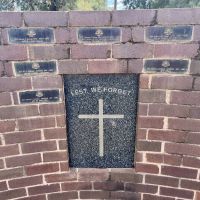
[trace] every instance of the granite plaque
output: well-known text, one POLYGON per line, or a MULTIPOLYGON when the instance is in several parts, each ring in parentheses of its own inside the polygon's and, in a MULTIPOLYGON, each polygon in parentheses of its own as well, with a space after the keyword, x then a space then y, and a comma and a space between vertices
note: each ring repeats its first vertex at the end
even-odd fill
POLYGON ((137 101, 138 93, 138 83, 139 75, 65 75, 64 80, 66 100, 68 133, 68 140, 70 163, 70 167, 97 168, 128 168, 133 167, 134 159, 135 138, 136 128, 137 101))
POLYGON ((39 91, 31 91, 21 92, 19 93, 20 103, 35 103, 52 102, 58 102, 60 99, 59 94, 59 90, 41 90, 39 91))
POLYGON ((188 71, 189 61, 190 60, 145 60, 144 67, 144 71, 146 72, 155 73, 153 72, 168 73, 184 73, 188 71))
POLYGON ((47 28, 13 28, 8 31, 9 36, 9 41, 10 43, 21 44, 38 44, 45 43, 43 44, 49 43, 53 43, 54 41, 54 36, 53 29, 47 28))
POLYGON ((191 40, 192 38, 193 27, 191 26, 182 26, 166 27, 160 26, 158 27, 150 27, 146 29, 146 36, 147 40, 152 41, 158 42, 161 41, 184 41, 191 40))
POLYGON ((115 42, 119 42, 121 37, 121 29, 119 28, 79 28, 78 33, 78 38, 79 42, 92 43, 98 43, 111 42, 111 43, 115 42))
POLYGON ((44 73, 55 73, 56 71, 56 62, 54 61, 50 61, 46 62, 20 62, 14 63, 14 67, 15 69, 16 75, 30 75, 44 73))

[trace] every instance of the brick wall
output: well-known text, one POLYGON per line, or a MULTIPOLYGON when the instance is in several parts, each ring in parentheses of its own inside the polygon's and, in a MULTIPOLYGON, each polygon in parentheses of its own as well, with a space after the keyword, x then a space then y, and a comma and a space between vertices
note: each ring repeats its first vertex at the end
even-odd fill
POLYGON ((146 10, 103 12, 18 12, 4 12, 0 13, 0 116, 0 199, 33 200, 95 199, 168 200, 200 200, 200 72, 200 53, 199 49, 200 35, 200 9, 165 9, 163 10, 146 10), (106 74, 109 73, 140 73, 140 79, 139 104, 137 131, 136 169, 69 169, 67 152, 64 96, 63 89, 62 74, 106 74), (193 36, 192 41, 180 43, 176 42, 170 43, 153 43, 145 42, 144 28, 158 25, 193 25, 193 36), (9 44, 8 39, 8 30, 12 27, 52 27, 55 35, 55 43, 51 44, 31 45, 9 44), (116 44, 102 44, 94 45, 78 44, 76 33, 77 27, 89 27, 87 26, 102 27, 121 27, 122 31, 121 42, 116 44), (169 58, 184 59, 191 59, 189 71, 182 75, 166 73, 159 74, 155 73, 144 73, 143 66, 143 59, 154 58, 164 59, 169 58), (16 76, 13 70, 13 61, 36 61, 56 60, 58 65, 58 73, 53 75, 16 76), (59 89, 61 97, 60 103, 32 104, 20 104, 18 94, 22 90, 59 89))

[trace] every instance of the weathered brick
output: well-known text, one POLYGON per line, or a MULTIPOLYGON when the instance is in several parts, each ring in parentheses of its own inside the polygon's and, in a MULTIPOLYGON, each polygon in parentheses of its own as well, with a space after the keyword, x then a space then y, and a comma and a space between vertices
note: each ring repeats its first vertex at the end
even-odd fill
POLYGON ((2 93, 0 93, 0 106, 4 105, 8 105, 12 104, 11 98, 11 94, 6 92, 2 93))
POLYGON ((148 89, 149 85, 149 76, 147 75, 140 75, 140 81, 139 86, 140 84, 140 89, 148 89))
POLYGON ((42 60, 59 59, 57 60, 64 59, 68 59, 70 55, 70 48, 66 45, 55 45, 53 46, 30 46, 29 49, 30 59, 33 60, 42 60))
POLYGON ((199 92, 200 88, 200 78, 195 78, 194 83, 194 90, 198 90, 199 92))
POLYGON ((62 191, 69 191, 73 190, 77 191, 78 190, 91 190, 92 188, 92 183, 90 182, 65 182, 67 183, 62 183, 61 188, 62 186, 62 191))
POLYGON ((108 191, 80 191, 80 198, 83 199, 102 199, 109 198, 109 196, 110 196, 108 191))
POLYGON ((189 112, 189 117, 192 118, 196 119, 200 119, 200 107, 192 106, 194 107, 190 107, 189 112))
POLYGON ((165 91, 157 90, 140 90, 139 97, 139 102, 144 103, 165 103, 166 93, 165 91))
POLYGON ((60 182, 75 181, 77 180, 77 176, 76 172, 71 170, 71 171, 65 173, 57 174, 46 175, 45 178, 45 179, 47 183, 60 182))
POLYGON ((155 15, 155 10, 128 10, 124 11, 113 11, 112 14, 112 25, 116 26, 129 25, 150 25, 152 22, 155 15))
POLYGON ((106 11, 91 12, 85 11, 73 11, 69 13, 69 19, 70 17, 69 25, 72 26, 106 26, 110 25, 110 21, 111 17, 110 12, 106 11))
POLYGON ((28 188, 28 191, 29 195, 34 195, 48 193, 58 192, 60 189, 59 184, 52 184, 50 185, 43 185, 31 187, 28 188))
POLYGON ((2 192, 0 192, 1 199, 4 200, 12 199, 21 197, 26 196, 26 191, 23 187, 23 190, 22 188, 20 189, 10 190, 2 192))
POLYGON ((198 42, 200 39, 200 34, 199 36, 200 30, 200 26, 199 25, 195 25, 193 29, 193 40, 198 42))
POLYGON ((4 164, 3 159, 0 159, 0 169, 3 169, 4 168, 4 164))
POLYGON ((9 91, 24 90, 31 89, 31 79, 29 78, 24 78, 19 77, 15 78, 1 78, 0 81, 0 92, 9 91))
POLYGON ((184 188, 194 190, 200 191, 200 182, 198 181, 185 180, 181 180, 181 188, 184 188))
POLYGON ((175 177, 187 178, 191 178, 192 179, 196 178, 197 174, 197 170, 185 168, 176 167, 172 166, 162 166, 161 169, 161 174, 175 177))
POLYGON ((58 27, 60 28, 55 29, 55 33, 56 43, 64 44, 69 43, 75 43, 79 42, 77 40, 76 29, 74 28, 64 28, 58 27))
POLYGON ((113 58, 145 58, 149 58, 153 56, 153 45, 149 44, 137 44, 128 43, 124 44, 114 44, 113 47, 113 58))
POLYGON ((190 74, 200 74, 200 69, 199 64, 200 66, 200 61, 198 60, 192 60, 191 63, 190 70, 190 74))
POLYGON ((19 119, 18 121, 19 129, 20 131, 27 130, 43 128, 48 128, 55 127, 55 118, 53 117, 47 117, 45 118, 41 118, 25 119, 19 119))
POLYGON ((0 182, 0 191, 3 191, 8 189, 6 181, 2 181, 4 182, 0 182))
POLYGON ((26 25, 26 26, 33 27, 41 27, 39 26, 46 27, 52 27, 63 26, 67 26, 68 22, 68 13, 66 12, 31 12, 25 12, 24 15, 24 21, 26 25))
POLYGON ((0 15, 0 27, 21 27, 22 25, 22 13, 18 12, 1 12, 0 15))
POLYGON ((79 44, 81 45, 73 45, 71 48, 71 58, 74 59, 105 59, 110 58, 111 54, 111 46, 109 45, 92 45, 83 45, 79 44))
POLYGON ((138 192, 150 193, 154 194, 157 193, 158 188, 159 187, 150 185, 144 184, 146 185, 142 184, 137 184, 131 183, 127 183, 125 186, 125 190, 127 191, 138 192))
POLYGON ((133 42, 144 42, 145 30, 143 27, 133 27, 132 30, 132 38, 133 42))
POLYGON ((147 175, 145 177, 145 183, 153 184, 157 185, 161 185, 174 187, 178 187, 179 181, 179 179, 175 178, 167 177, 163 176, 147 175))
POLYGON ((151 88, 154 89, 161 89, 178 90, 190 90, 192 89, 193 79, 191 76, 154 76, 152 77, 151 88))
POLYGON ((8 168, 22 166, 34 164, 39 163, 43 160, 41 160, 41 155, 39 154, 33 154, 31 155, 26 155, 20 156, 10 157, 5 159, 6 161, 6 165, 8 168))
POLYGON ((45 129, 44 131, 44 135, 45 139, 66 139, 66 135, 67 131, 66 133, 66 128, 55 128, 51 129, 45 129))
POLYGON ((200 134, 198 133, 188 133, 187 136, 186 141, 185 139, 186 143, 193 144, 200 144, 200 134))
POLYGON ((133 200, 133 199, 137 200, 141 200, 141 195, 142 194, 133 192, 121 191, 111 191, 111 194, 110 192, 111 197, 109 198, 113 199, 117 200, 115 199, 120 199, 133 200))
POLYGON ((127 27, 126 28, 122 28, 121 31, 121 42, 131 42, 132 41, 132 37, 131 28, 127 27))
POLYGON ((153 128, 162 129, 163 127, 164 122, 164 118, 160 117, 139 117, 138 120, 138 128, 153 128))
POLYGON ((43 164, 37 165, 27 166, 25 167, 25 171, 28 176, 40 174, 51 173, 59 171, 59 164, 57 163, 53 163, 55 164, 43 164))
POLYGON ((185 157, 184 155, 183 160, 183 166, 186 166, 194 168, 200 168, 200 159, 199 158, 191 157, 185 157))
POLYGON ((42 139, 41 138, 41 133, 38 129, 37 131, 30 131, 20 132, 8 133, 4 135, 5 143, 6 144, 12 144, 21 143, 34 141, 42 139))
POLYGON ((23 168, 13 168, 15 169, 11 169, 1 170, 0 173, 0 180, 11 179, 11 178, 14 179, 12 178, 22 177, 24 176, 24 172, 23 168))
POLYGON ((153 174, 158 174, 159 173, 159 169, 157 165, 149 164, 143 164, 137 163, 136 166, 136 172, 148 173, 153 174))
POLYGON ((46 115, 44 116, 49 115, 56 115, 65 114, 65 107, 63 103, 58 103, 60 104, 44 104, 39 106, 40 112, 40 113, 42 116, 46 115))
POLYGON ((35 185, 42 184, 43 181, 42 176, 36 176, 32 177, 22 178, 10 180, 8 182, 10 188, 17 188, 29 186, 35 185))
POLYGON ((111 182, 94 182, 94 189, 96 190, 111 191, 124 190, 124 183, 120 182, 115 182, 109 181, 111 182))
POLYGON ((37 142, 27 143, 21 144, 22 152, 25 153, 43 152, 44 151, 52 151, 57 149, 56 142, 54 141, 40 141, 42 142, 37 142))
POLYGON ((78 192, 74 191, 70 192, 66 192, 58 193, 48 194, 48 200, 55 200, 56 198, 56 200, 71 199, 78 199, 78 192))
POLYGON ((161 142, 144 141, 143 141, 138 141, 137 144, 137 150, 140 151, 145 151, 160 152, 161 150, 161 142))
POLYGON ((160 196, 161 195, 157 196, 148 194, 144 194, 143 196, 143 200, 151 200, 149 199, 158 200, 175 200, 175 198, 160 196))
POLYGON ((4 72, 3 73, 6 77, 10 77, 14 76, 14 74, 12 62, 4 62, 4 72))
POLYGON ((0 157, 11 156, 11 155, 15 155, 19 154, 19 150, 18 145, 7 145, 5 146, 0 146, 0 157))
POLYGON ((1 133, 10 132, 14 131, 16 126, 16 124, 14 120, 10 120, 12 121, 0 121, 0 127, 1 133))
POLYGON ((128 73, 142 73, 143 67, 143 63, 142 59, 131 59, 129 60, 128 61, 128 73))
POLYGON ((181 189, 169 188, 161 187, 160 190, 160 194, 163 195, 175 197, 178 197, 186 199, 192 199, 194 195, 194 192, 186 190, 181 189))

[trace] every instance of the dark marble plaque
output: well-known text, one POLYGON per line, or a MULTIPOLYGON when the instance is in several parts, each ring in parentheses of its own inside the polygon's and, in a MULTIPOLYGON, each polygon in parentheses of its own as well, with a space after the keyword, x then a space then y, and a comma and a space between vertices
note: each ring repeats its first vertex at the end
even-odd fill
POLYGON ((154 73, 154 72, 175 73, 184 73, 188 71, 189 61, 187 60, 145 60, 144 67, 144 71, 154 73))
POLYGON ((65 75, 64 79, 67 113, 68 137, 70 164, 71 167, 111 168, 128 168, 133 167, 135 142, 137 105, 138 89, 138 75, 65 75))
POLYGON ((19 93, 20 103, 34 103, 51 102, 58 102, 60 98, 59 95, 59 90, 41 90, 39 91, 31 91, 21 92, 19 93))
POLYGON ((17 75, 29 75, 43 73, 55 73, 56 71, 56 62, 54 61, 50 61, 48 62, 20 62, 14 63, 15 71, 17 75))
POLYGON ((54 41, 54 36, 53 29, 47 28, 13 28, 8 31, 9 36, 9 41, 10 43, 23 44, 30 44, 53 43, 54 41))
POLYGON ((113 42, 119 42, 121 37, 121 29, 119 28, 80 28, 78 31, 78 38, 79 42, 93 43, 113 42))
POLYGON ((146 32, 146 36, 147 40, 154 41, 158 41, 156 42, 163 41, 176 41, 174 40, 181 41, 190 40, 192 39, 192 35, 193 27, 191 26, 182 26, 166 27, 161 26, 157 27, 151 27, 147 28, 146 32))

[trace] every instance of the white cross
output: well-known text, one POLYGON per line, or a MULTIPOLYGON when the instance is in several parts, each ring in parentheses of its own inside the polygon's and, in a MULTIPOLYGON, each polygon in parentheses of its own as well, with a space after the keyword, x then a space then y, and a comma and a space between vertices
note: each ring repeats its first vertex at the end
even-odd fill
POLYGON ((81 119, 99 119, 99 153, 100 157, 103 157, 104 155, 104 136, 103 129, 104 131, 103 123, 103 119, 119 119, 124 118, 124 115, 119 115, 117 114, 113 115, 105 114, 104 116, 103 111, 103 99, 99 99, 99 114, 83 115, 78 115, 78 118, 81 119))

